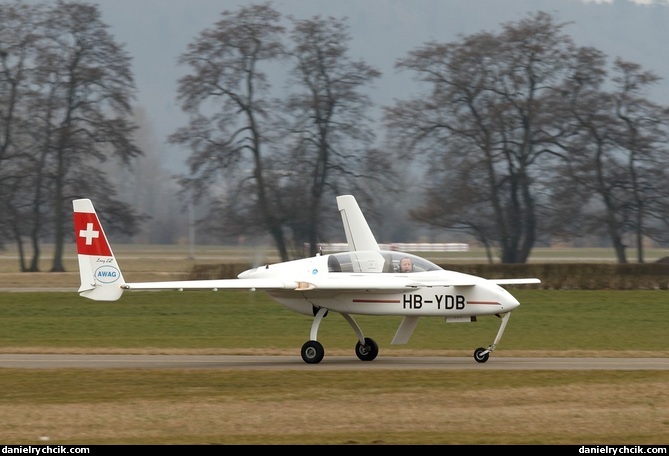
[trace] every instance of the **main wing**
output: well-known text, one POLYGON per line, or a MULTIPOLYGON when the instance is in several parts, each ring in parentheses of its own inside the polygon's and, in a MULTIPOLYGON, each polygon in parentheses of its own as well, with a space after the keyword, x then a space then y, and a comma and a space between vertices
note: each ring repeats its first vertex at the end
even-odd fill
POLYGON ((325 278, 304 280, 299 278, 294 280, 264 278, 252 279, 223 279, 126 283, 119 286, 125 290, 210 290, 215 291, 227 289, 266 290, 325 291, 377 291, 400 292, 410 289, 443 286, 472 286, 476 285, 476 280, 427 280, 423 281, 409 278, 390 276, 376 273, 351 275, 344 273, 338 273, 336 277, 329 276, 325 278))

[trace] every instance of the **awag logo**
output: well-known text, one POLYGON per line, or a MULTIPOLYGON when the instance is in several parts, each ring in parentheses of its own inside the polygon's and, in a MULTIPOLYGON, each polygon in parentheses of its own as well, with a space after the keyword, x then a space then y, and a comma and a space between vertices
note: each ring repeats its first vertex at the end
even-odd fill
POLYGON ((98 268, 95 272, 95 278, 100 282, 106 284, 110 284, 116 281, 120 276, 120 271, 116 267, 109 265, 105 265, 98 268))

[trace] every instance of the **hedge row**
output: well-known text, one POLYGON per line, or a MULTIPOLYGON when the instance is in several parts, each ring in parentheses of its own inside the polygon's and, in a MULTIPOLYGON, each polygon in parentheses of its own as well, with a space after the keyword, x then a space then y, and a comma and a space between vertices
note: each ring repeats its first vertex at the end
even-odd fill
POLYGON ((532 287, 546 289, 584 289, 588 290, 603 289, 618 289, 622 290, 645 289, 669 289, 669 265, 656 263, 642 264, 619 264, 585 263, 570 264, 566 263, 548 263, 550 264, 468 265, 439 265, 444 268, 488 278, 508 278, 537 277, 543 282, 539 285, 532 285, 532 287))

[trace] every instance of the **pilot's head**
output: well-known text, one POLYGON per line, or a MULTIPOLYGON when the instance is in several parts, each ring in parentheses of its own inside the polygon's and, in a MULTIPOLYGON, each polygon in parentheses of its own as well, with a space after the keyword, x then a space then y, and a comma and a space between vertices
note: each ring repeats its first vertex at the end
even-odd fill
POLYGON ((410 258, 405 257, 400 260, 400 272, 411 272, 413 271, 413 267, 412 262, 410 258))

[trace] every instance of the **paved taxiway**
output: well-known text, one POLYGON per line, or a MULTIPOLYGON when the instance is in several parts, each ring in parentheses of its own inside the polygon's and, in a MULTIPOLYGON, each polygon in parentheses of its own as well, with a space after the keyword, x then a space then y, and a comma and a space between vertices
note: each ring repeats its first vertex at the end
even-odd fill
POLYGON ((326 356, 320 364, 305 364, 299 356, 253 356, 231 355, 130 355, 124 354, 100 355, 78 354, 0 354, 0 368, 52 369, 60 368, 139 369, 249 369, 304 370, 406 369, 487 370, 669 370, 669 358, 544 358, 492 357, 485 363, 478 363, 471 357, 380 357, 371 362, 363 362, 352 356, 326 356))

